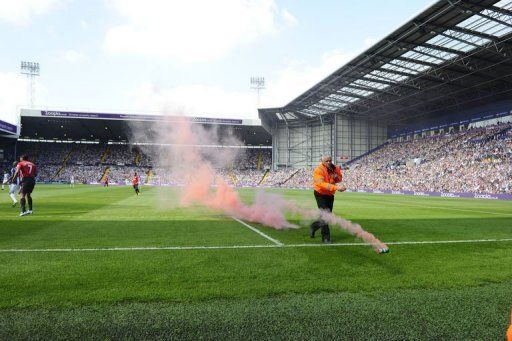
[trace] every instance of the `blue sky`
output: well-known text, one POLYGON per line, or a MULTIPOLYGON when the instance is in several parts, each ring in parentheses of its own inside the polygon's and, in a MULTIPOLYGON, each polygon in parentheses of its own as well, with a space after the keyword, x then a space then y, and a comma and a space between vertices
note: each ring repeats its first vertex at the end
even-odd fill
POLYGON ((191 0, 185 1, 163 0, 0 0, 0 38, 3 46, 0 56, 0 120, 16 123, 16 107, 28 103, 26 81, 19 73, 20 60, 35 61, 41 63, 41 73, 36 86, 36 106, 112 111, 183 113, 196 116, 256 118, 256 95, 249 87, 249 77, 265 76, 267 84, 260 101, 262 107, 284 105, 359 53, 431 4, 432 0, 361 0, 357 1, 241 0, 191 0))

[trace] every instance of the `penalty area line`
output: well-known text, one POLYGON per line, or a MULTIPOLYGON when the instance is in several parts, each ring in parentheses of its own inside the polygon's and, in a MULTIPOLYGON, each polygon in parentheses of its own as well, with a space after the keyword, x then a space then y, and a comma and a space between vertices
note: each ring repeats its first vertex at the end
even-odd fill
MULTIPOLYGON (((352 247, 363 246, 367 247, 372 245, 365 243, 343 243, 323 244, 319 243, 317 244, 290 244, 244 245, 220 246, 185 246, 139 247, 115 247, 93 248, 65 248, 31 249, 0 249, 0 253, 27 253, 31 252, 35 253, 40 252, 90 252, 113 251, 155 251, 178 250, 216 250, 241 249, 290 248, 325 247, 352 247)), ((427 241, 411 241, 387 242, 386 245, 410 245, 433 244, 450 244, 473 243, 485 243, 512 242, 512 238, 505 238, 503 239, 490 239, 468 240, 449 240, 427 241)))
POLYGON ((281 242, 273 238, 262 232, 256 228, 235 217, 232 216, 231 218, 240 223, 254 232, 265 238, 273 243, 278 246, 282 246, 285 245, 281 242))

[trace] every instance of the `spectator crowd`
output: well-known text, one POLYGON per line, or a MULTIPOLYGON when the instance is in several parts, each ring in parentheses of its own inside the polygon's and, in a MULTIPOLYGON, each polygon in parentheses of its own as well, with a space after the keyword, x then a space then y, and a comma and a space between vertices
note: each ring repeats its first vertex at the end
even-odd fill
MULTIPOLYGON (((432 191, 443 192, 512 193, 512 124, 507 123, 461 131, 441 134, 400 142, 390 142, 373 152, 354 161, 344 173, 345 182, 349 189, 432 191)), ((109 182, 124 183, 137 170, 143 183, 166 184, 180 184, 180 180, 158 163, 158 157, 167 152, 164 147, 120 145, 18 142, 18 154, 25 153, 31 155, 39 167, 38 181, 53 181, 68 182, 73 175, 75 182, 88 183, 98 183, 108 168, 109 182)), ((217 175, 233 186, 301 187, 312 188, 312 170, 291 168, 271 171, 271 149, 213 147, 200 151, 215 169, 217 175)))

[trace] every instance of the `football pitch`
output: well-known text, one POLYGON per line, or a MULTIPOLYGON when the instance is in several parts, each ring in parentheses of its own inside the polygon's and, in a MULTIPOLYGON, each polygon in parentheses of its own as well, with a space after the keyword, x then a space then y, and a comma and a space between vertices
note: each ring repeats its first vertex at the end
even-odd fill
MULTIPOLYGON (((19 208, 11 208, 7 190, 0 193, 0 339, 110 339, 114 338, 221 339, 503 339, 512 307, 512 202, 487 200, 421 197, 354 193, 339 193, 335 199, 334 212, 357 223, 390 246, 390 254, 380 255, 343 231, 331 227, 332 245, 321 245, 319 235, 311 240, 307 226, 294 230, 276 230, 253 223, 238 220, 200 206, 180 207, 175 188, 143 187, 138 198, 129 186, 103 188, 94 186, 37 185, 34 194, 34 215, 18 218, 19 208)), ((272 190, 305 207, 316 207, 312 191, 294 190, 272 190)), ((244 189, 239 191, 244 201, 251 202, 257 190, 244 189)))

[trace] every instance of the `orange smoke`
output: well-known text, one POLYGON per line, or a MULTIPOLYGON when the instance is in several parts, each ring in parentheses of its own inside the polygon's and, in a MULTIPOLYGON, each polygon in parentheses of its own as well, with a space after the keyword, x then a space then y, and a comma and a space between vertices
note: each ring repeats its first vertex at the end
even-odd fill
POLYGON ((507 341, 512 341, 512 313, 511 311, 510 324, 510 325, 506 333, 507 341))
MULTIPOLYGON (((192 203, 198 203, 210 208, 221 211, 228 215, 244 220, 261 224, 278 229, 295 228, 300 227, 286 220, 286 214, 290 213, 310 220, 319 219, 319 210, 305 210, 275 194, 270 194, 260 190, 252 204, 245 204, 240 198, 237 192, 226 183, 216 172, 216 168, 225 168, 233 163, 234 155, 229 153, 216 152, 215 158, 209 157, 208 159, 201 154, 203 151, 197 146, 201 144, 219 145, 219 138, 215 132, 208 131, 198 125, 194 125, 185 118, 181 117, 176 119, 170 124, 157 126, 155 130, 159 133, 158 142, 170 145, 170 151, 167 147, 159 156, 160 160, 159 165, 169 171, 184 185, 181 189, 180 197, 182 205, 188 205, 192 203)), ((363 240, 378 251, 388 247, 370 233, 363 230, 360 225, 351 222, 328 212, 321 211, 320 218, 329 224, 338 227, 363 240)))

